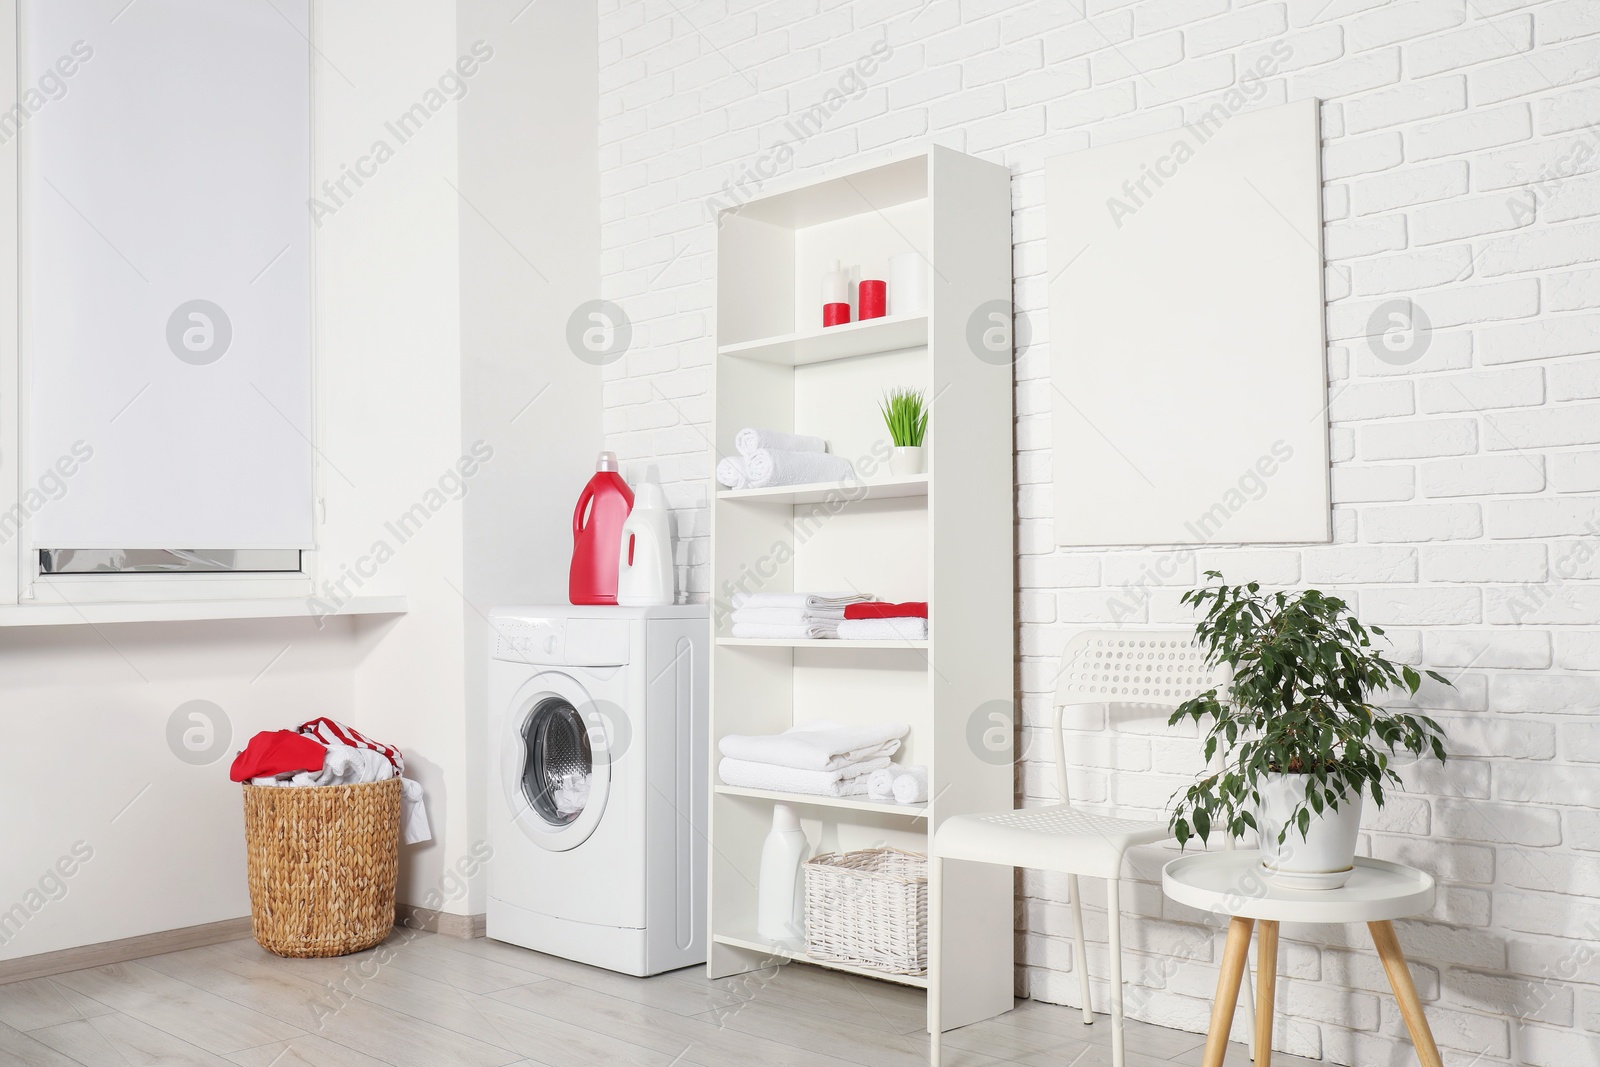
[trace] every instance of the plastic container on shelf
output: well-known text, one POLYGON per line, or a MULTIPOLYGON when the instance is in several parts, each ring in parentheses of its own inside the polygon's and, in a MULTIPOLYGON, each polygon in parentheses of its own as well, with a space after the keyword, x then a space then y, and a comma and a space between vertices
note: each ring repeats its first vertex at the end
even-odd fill
POLYGON ((773 805, 773 823, 762 849, 758 887, 757 936, 774 941, 797 941, 805 938, 805 893, 801 868, 810 850, 809 843, 800 825, 797 813, 787 804, 778 803, 773 805))

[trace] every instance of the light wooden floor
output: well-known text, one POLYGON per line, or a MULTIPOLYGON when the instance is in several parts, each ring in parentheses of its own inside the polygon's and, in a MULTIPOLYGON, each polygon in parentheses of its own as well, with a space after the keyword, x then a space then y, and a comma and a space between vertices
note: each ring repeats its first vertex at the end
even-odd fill
MULTIPOLYGON (((384 946, 359 955, 330 960, 280 960, 248 939, 0 987, 0 1063, 18 1067, 140 1067, 161 1064, 225 1067, 460 1067, 636 1065, 646 1067, 905 1067, 927 1062, 921 992, 800 965, 713 982, 697 967, 642 981, 486 940, 467 941, 399 931, 384 946)), ((1007 1016, 947 1034, 945 1061, 955 1067, 1104 1067, 1109 1064, 1109 1025, 1102 1017, 1090 1028, 1071 1010, 1022 1000, 1007 1016)), ((1201 1036, 1129 1022, 1127 1067, 1199 1064, 1201 1036)), ((1228 1057, 1229 1066, 1249 1064, 1239 1046, 1228 1057)), ((1308 1063, 1291 1057, 1273 1057, 1283 1067, 1308 1063)))

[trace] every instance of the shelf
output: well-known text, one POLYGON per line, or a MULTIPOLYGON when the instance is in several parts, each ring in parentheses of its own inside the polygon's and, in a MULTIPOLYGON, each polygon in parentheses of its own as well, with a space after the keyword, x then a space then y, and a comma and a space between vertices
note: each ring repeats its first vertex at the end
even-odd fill
POLYGON ((825 647, 844 649, 928 649, 930 642, 926 640, 912 641, 847 640, 833 639, 765 639, 718 637, 715 644, 722 646, 814 648, 825 647))
POLYGON ((807 794, 802 794, 718 784, 713 787, 716 794, 767 800, 799 806, 814 806, 902 815, 914 819, 923 819, 927 817, 927 805, 888 803, 873 801, 859 797, 835 797, 807 794))
MULTIPOLYGON (((63 603, 0 606, 0 627, 22 627, 259 619, 328 617, 314 609, 311 599, 301 596, 227 600, 165 601, 67 604, 63 603)), ((408 610, 405 596, 370 596, 353 598, 333 614, 341 616, 387 614, 403 614, 408 610)))
POLYGON ((928 319, 926 314, 872 319, 823 329, 815 333, 791 334, 720 346, 719 353, 723 355, 793 366, 824 362, 924 346, 928 344, 928 319))
POLYGON ((714 934, 712 939, 717 943, 802 963, 806 963, 862 977, 872 978, 922 989, 928 988, 927 976, 891 974, 849 964, 812 958, 804 950, 799 943, 772 942, 758 937, 752 932, 741 936, 714 934))
POLYGON ((873 482, 832 482, 719 491, 716 495, 717 500, 758 502, 784 505, 821 502, 843 496, 855 500, 927 497, 930 477, 923 475, 895 477, 873 482))

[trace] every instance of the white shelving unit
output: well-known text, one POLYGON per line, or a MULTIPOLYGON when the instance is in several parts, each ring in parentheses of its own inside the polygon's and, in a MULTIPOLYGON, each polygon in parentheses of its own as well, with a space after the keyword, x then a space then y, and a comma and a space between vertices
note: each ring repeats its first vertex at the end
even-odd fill
MULTIPOLYGON (((713 735, 774 733, 806 721, 907 721, 912 727, 897 760, 930 768, 930 803, 906 806, 724 786, 712 773, 709 974, 718 978, 763 967, 773 958, 801 961, 926 989, 927 980, 808 959, 803 944, 772 943, 754 935, 759 858, 775 801, 795 804, 819 852, 888 845, 925 853, 929 831, 954 814, 1011 808, 1014 794, 1012 761, 979 743, 993 701, 1010 702, 1014 691, 1012 374, 1009 362, 980 358, 969 338, 1011 294, 1010 188, 1007 169, 937 147, 755 199, 720 214, 714 444, 726 456, 740 427, 757 426, 817 435, 856 466, 857 480, 715 493, 712 507, 711 560, 717 631, 711 658, 713 735), (731 638, 728 600, 735 591, 859 591, 890 600, 930 602, 928 641, 776 641, 731 638), (891 255, 919 252, 933 265, 927 312, 822 328, 819 281, 832 260, 861 266, 863 278, 885 278, 891 255), (926 476, 891 477, 879 398, 897 385, 919 388, 932 400, 926 476)), ((947 958, 961 961, 943 977, 943 1024, 953 1028, 1009 1010, 1013 991, 1013 878, 1006 869, 957 864, 947 870, 945 901, 947 958)))

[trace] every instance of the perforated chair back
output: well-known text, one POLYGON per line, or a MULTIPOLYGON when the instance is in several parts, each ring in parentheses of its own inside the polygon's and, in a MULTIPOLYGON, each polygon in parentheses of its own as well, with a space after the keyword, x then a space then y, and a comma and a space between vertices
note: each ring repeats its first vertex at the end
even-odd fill
POLYGON ((1209 670, 1192 630, 1130 631, 1090 630, 1075 635, 1063 648, 1054 704, 1054 727, 1057 782, 1061 800, 1068 802, 1063 714, 1066 706, 1095 703, 1122 703, 1173 708, 1216 685, 1224 696, 1228 672, 1209 670))

